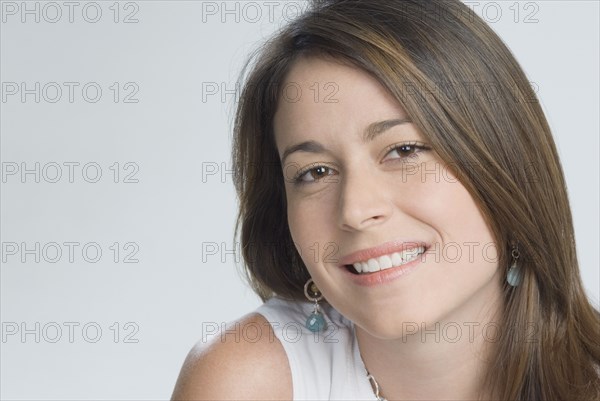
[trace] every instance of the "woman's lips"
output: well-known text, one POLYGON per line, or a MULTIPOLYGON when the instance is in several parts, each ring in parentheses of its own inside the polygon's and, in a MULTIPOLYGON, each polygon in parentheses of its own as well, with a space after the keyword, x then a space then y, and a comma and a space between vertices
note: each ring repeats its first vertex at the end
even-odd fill
POLYGON ((361 286, 371 287, 391 282, 415 270, 423 261, 422 255, 431 247, 424 241, 391 241, 383 244, 379 246, 358 251, 345 256, 340 259, 340 266, 345 275, 354 283, 361 286), (409 254, 411 250, 416 252, 420 247, 423 253, 413 253, 407 259, 408 261, 401 264, 393 263, 391 267, 372 272, 364 273, 358 273, 352 265, 355 263, 364 263, 374 259, 385 262, 385 255, 400 254, 409 254))
POLYGON ((414 240, 406 241, 396 240, 398 241, 393 241, 387 242, 375 247, 364 249, 351 253, 341 258, 339 262, 341 266, 352 265, 357 262, 366 262, 370 259, 377 258, 384 255, 390 255, 394 253, 401 253, 407 250, 420 247, 424 247, 426 252, 430 245, 423 241, 414 240))
POLYGON ((365 274, 400 266, 400 265, 405 264, 424 253, 426 249, 422 246, 410 248, 400 252, 395 252, 391 254, 386 254, 376 258, 372 258, 364 262, 356 262, 352 265, 347 265, 350 270, 358 273, 365 274))

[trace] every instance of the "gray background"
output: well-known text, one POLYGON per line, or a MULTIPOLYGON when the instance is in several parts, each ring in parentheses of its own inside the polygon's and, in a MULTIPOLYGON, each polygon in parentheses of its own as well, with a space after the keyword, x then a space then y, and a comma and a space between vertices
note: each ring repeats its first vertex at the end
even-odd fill
MULTIPOLYGON (((39 8, 39 23, 35 14, 22 14, 22 2, 2 2, 1 32, 1 152, 3 179, 1 186, 1 239, 3 247, 1 274, 1 399, 168 399, 187 351, 211 327, 235 319, 257 307, 261 302, 243 283, 236 272, 232 237, 236 203, 230 172, 230 130, 235 97, 231 92, 241 66, 250 50, 304 6, 304 2, 205 2, 197 1, 75 2, 71 23, 67 5, 27 2, 28 9, 39 8), (23 81, 30 90, 40 83, 38 104, 34 91, 21 100, 21 93, 11 94, 23 81), (34 175, 11 174, 13 167, 33 169, 40 163, 39 183, 34 175), (69 242, 75 243, 73 258, 69 258, 69 242), (34 252, 22 255, 22 243, 34 252), (61 167, 62 176, 56 180, 57 165, 61 167), (70 102, 68 84, 75 88, 70 102), (99 166, 103 175, 93 182, 99 166), (69 181, 69 162, 75 173, 69 181), (96 86, 103 90, 96 100, 96 86), (58 99, 56 86, 63 90, 58 99)), ((599 7, 596 1, 466 2, 488 21, 510 47, 536 87, 554 133, 566 175, 574 218, 581 271, 587 292, 597 306, 599 295, 598 249, 599 7)))

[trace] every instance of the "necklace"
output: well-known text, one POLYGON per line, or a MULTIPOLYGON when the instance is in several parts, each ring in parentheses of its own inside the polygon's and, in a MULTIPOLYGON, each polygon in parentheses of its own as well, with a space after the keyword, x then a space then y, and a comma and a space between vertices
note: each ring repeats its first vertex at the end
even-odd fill
POLYGON ((368 375, 367 377, 370 382, 377 401, 387 401, 387 399, 380 394, 380 389, 378 383, 373 375, 371 374, 367 371, 368 375))

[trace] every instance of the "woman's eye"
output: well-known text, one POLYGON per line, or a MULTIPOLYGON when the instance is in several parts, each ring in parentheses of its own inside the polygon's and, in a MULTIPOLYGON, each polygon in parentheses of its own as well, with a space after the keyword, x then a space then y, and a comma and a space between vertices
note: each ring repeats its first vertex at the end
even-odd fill
POLYGON ((318 167, 311 168, 307 170, 300 172, 294 182, 301 183, 312 182, 317 181, 322 178, 331 175, 335 174, 334 170, 326 166, 316 166, 318 167))
POLYGON ((406 144, 396 145, 392 147, 390 151, 385 154, 384 160, 391 159, 406 159, 411 158, 418 157, 418 153, 424 150, 428 150, 429 148, 423 145, 419 145, 416 143, 408 143, 406 144))

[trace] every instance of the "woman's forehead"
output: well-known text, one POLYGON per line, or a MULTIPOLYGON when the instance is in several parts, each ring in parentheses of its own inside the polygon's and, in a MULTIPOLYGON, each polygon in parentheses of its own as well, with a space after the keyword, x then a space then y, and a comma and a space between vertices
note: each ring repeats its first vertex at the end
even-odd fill
POLYGON ((351 123, 358 124, 361 129, 378 120, 407 117, 405 111, 392 95, 375 79, 361 69, 330 60, 312 57, 308 58, 302 57, 293 64, 281 85, 279 98, 273 124, 276 135, 284 125, 288 132, 297 129, 305 130, 309 129, 342 127, 351 123))

